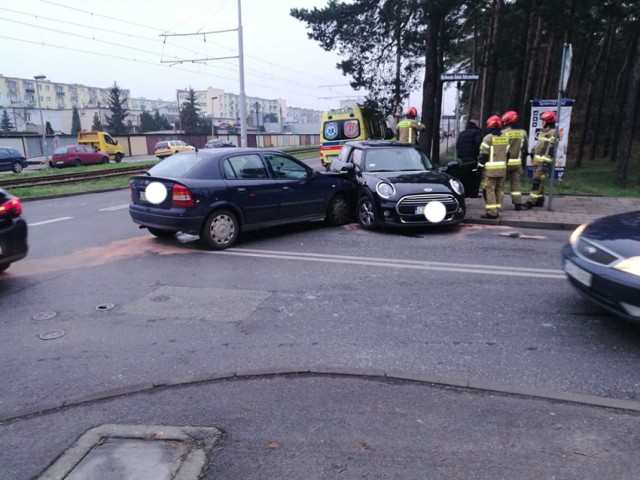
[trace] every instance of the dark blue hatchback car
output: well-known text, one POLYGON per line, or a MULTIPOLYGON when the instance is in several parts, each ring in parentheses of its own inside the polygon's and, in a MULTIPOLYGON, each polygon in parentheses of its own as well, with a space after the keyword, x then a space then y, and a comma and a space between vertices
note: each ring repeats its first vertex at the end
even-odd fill
POLYGON ((295 158, 279 151, 253 148, 235 148, 231 149, 205 149, 175 154, 150 169, 146 174, 133 176, 130 181, 131 197, 129 212, 133 221, 157 237, 166 238, 181 232, 198 235, 209 248, 218 250, 233 246, 240 232, 272 226, 305 221, 324 220, 331 225, 345 224, 350 220, 351 201, 355 187, 354 183, 340 175, 315 171, 295 158))
POLYGON ((569 243, 562 248, 563 268, 571 284, 588 299, 611 312, 628 319, 640 320, 640 210, 601 218, 579 227, 572 233, 569 243))

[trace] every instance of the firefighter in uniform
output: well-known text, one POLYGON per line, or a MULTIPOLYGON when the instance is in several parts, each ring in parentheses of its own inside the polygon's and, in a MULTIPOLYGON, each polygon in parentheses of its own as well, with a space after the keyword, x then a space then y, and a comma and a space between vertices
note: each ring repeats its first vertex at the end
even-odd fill
POLYGON ((485 194, 485 213, 480 218, 497 219, 502 205, 503 195, 503 188, 506 174, 507 160, 508 140, 506 136, 502 135, 501 129, 502 125, 500 116, 494 115, 487 119, 486 128, 490 131, 483 139, 480 149, 480 154, 478 160, 478 166, 483 169, 483 174, 485 194))
POLYGON ((535 207, 542 207, 544 203, 545 186, 550 175, 553 159, 555 140, 555 134, 556 112, 549 110, 542 113, 540 117, 543 122, 543 127, 536 137, 536 141, 533 152, 533 162, 534 168, 532 185, 528 200, 525 205, 526 210, 535 207))
POLYGON ((522 162, 524 153, 528 152, 528 139, 525 130, 511 128, 519 118, 517 112, 513 111, 508 111, 503 114, 501 118, 502 124, 502 134, 508 138, 508 152, 506 178, 505 183, 509 183, 512 203, 517 211, 522 209, 521 179, 523 171, 522 162))
POLYGON ((407 118, 401 121, 397 124, 397 136, 399 141, 403 143, 416 144, 418 143, 418 132, 425 130, 425 125, 415 120, 417 116, 417 109, 414 107, 410 107, 406 114, 407 118))

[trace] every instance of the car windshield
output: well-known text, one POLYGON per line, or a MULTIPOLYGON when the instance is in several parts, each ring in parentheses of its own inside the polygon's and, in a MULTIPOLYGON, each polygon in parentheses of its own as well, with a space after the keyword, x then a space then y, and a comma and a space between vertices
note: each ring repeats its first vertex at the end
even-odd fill
POLYGON ((56 149, 55 148, 54 154, 63 154, 67 152, 67 147, 60 147, 56 149))
POLYGON ((369 172, 408 171, 422 171, 431 170, 433 167, 428 157, 418 149, 402 147, 400 148, 378 148, 367 150, 365 161, 365 170, 369 172))
POLYGON ((147 172, 152 176, 179 178, 188 178, 190 173, 198 166, 202 159, 199 159, 197 152, 184 152, 178 155, 173 155, 154 166, 147 172))

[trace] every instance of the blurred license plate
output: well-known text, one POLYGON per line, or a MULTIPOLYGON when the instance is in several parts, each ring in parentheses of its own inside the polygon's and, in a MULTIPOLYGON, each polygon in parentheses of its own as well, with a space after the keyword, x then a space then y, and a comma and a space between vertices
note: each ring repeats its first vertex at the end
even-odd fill
POLYGON ((425 206, 419 206, 415 207, 415 213, 416 215, 420 215, 424 214, 424 212, 425 206))
POLYGON ((147 202, 146 196, 144 191, 140 191, 139 194, 139 200, 143 202, 147 202))
POLYGON ((592 275, 588 272, 580 268, 571 262, 566 260, 564 268, 565 273, 584 285, 590 287, 592 283, 592 275))

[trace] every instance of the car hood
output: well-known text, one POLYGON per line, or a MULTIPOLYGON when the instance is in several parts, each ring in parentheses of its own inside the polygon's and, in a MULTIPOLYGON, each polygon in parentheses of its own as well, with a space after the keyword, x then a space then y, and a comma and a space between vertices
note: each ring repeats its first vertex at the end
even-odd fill
POLYGON ((582 233, 582 237, 599 243, 606 248, 625 257, 640 256, 640 211, 634 211, 601 218, 594 221, 589 224, 582 233))
POLYGON ((422 193, 425 188, 430 188, 432 192, 444 192, 448 193, 452 192, 449 182, 450 176, 436 170, 431 171, 415 172, 365 172, 364 177, 368 185, 372 188, 380 181, 385 181, 393 184, 398 192, 403 193, 409 191, 418 192, 422 193))

